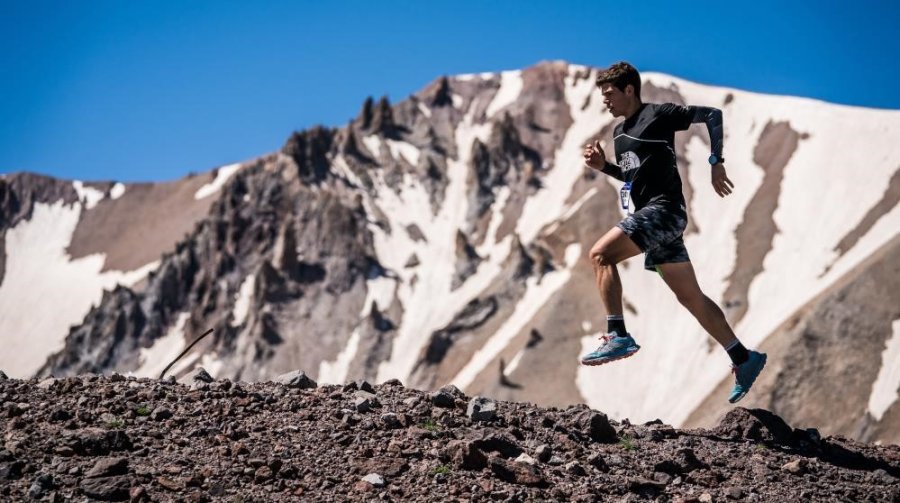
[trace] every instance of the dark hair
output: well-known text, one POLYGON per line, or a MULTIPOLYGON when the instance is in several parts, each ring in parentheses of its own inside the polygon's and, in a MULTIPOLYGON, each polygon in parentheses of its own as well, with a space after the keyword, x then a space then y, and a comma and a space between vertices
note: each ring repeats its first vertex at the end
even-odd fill
POLYGON ((603 84, 610 83, 620 90, 624 92, 627 85, 632 84, 636 97, 640 98, 641 85, 641 81, 639 73, 636 68, 627 62, 621 61, 612 65, 608 68, 600 71, 596 79, 596 85, 600 88, 603 84))

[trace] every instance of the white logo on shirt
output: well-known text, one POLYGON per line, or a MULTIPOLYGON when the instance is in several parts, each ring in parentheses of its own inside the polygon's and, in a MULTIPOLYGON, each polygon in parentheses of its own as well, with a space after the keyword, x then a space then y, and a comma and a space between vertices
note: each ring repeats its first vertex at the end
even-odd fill
POLYGON ((640 167, 640 161, 639 157, 635 153, 631 151, 627 151, 621 155, 620 165, 623 170, 628 170, 635 169, 640 167))

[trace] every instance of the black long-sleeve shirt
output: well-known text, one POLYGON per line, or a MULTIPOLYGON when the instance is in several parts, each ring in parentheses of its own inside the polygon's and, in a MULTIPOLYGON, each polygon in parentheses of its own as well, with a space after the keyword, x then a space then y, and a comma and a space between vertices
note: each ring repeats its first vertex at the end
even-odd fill
POLYGON ((614 142, 617 164, 607 162, 601 171, 622 181, 631 183, 631 196, 637 210, 652 201, 666 202, 684 206, 681 180, 677 169, 674 145, 674 132, 687 129, 692 123, 705 122, 708 128, 713 153, 722 158, 723 131, 721 110, 715 108, 695 106, 683 106, 670 103, 658 104, 643 104, 636 113, 616 126, 614 130, 614 142))

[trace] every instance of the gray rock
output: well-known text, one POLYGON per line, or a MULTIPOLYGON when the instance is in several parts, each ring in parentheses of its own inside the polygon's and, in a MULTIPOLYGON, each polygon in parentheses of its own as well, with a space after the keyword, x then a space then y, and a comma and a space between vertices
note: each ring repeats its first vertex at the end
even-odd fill
POLYGON ((354 408, 357 412, 364 413, 368 412, 372 409, 372 405, 371 401, 367 398, 363 397, 357 397, 354 401, 354 408))
POLYGON ((113 451, 129 451, 133 449, 132 443, 125 431, 119 430, 106 430, 99 428, 85 428, 67 434, 66 442, 71 446, 74 452, 80 455, 96 456, 105 455, 113 451))
POLYGON ((504 458, 497 456, 490 459, 490 467, 492 471, 498 478, 511 483, 528 486, 539 487, 546 487, 548 484, 541 471, 538 466, 526 463, 519 463, 505 460, 504 458))
POLYGON ((552 449, 548 444, 543 444, 538 447, 535 451, 535 456, 540 462, 545 463, 549 461, 552 456, 552 449))
POLYGON ((744 493, 742 489, 738 487, 730 487, 725 490, 725 493, 728 498, 737 500, 743 498, 744 493))
POLYGON ((317 383, 306 375, 302 370, 296 370, 278 376, 273 380, 290 388, 307 389, 313 389, 317 387, 317 383))
POLYGON ((609 470, 608 466, 603 455, 599 453, 594 453, 589 456, 587 460, 590 465, 597 469, 605 472, 609 470))
POLYGON ((214 382, 214 378, 202 367, 198 367, 195 371, 192 372, 190 376, 190 380, 192 384, 199 382, 206 383, 210 383, 214 382))
POLYGON ((356 380, 355 383, 358 390, 363 391, 374 394, 376 393, 373 387, 368 381, 364 380, 356 380))
POLYGON ((382 487, 385 485, 385 481, 383 477, 379 474, 375 473, 371 473, 362 478, 362 480, 371 484, 376 487, 382 487))
POLYGON ((84 494, 92 498, 107 501, 120 501, 127 500, 129 496, 130 482, 126 476, 115 476, 111 477, 86 478, 80 481, 79 487, 84 494))
POLYGON ((162 421, 170 418, 173 416, 173 412, 169 409, 162 406, 157 406, 150 415, 150 419, 157 421, 162 421))
POLYGON ((467 470, 479 470, 487 466, 487 458, 472 442, 463 440, 451 440, 442 451, 442 458, 450 461, 457 467, 467 470))
POLYGON ((654 472, 653 479, 667 485, 672 483, 673 479, 672 475, 664 472, 654 472))
POLYGON ((583 476, 587 474, 587 473, 583 466, 576 461, 572 461, 565 465, 565 469, 567 473, 578 476, 583 476))
POLYGON ((7 380, 8 378, 8 377, 1 369, 0 371, 0 380, 7 380))
POLYGON ((467 397, 459 388, 452 384, 448 384, 442 387, 438 390, 448 393, 456 398, 465 400, 467 397))
POLYGON ((659 489, 664 488, 666 484, 659 481, 648 479, 644 477, 638 476, 628 478, 628 487, 630 491, 637 491, 643 488, 654 488, 659 489))
POLYGON ((53 488, 53 479, 50 474, 40 473, 35 479, 28 491, 28 496, 33 499, 41 499, 49 490, 53 488))
POLYGON ((537 464, 537 461, 533 458, 524 452, 514 459, 515 462, 523 463, 532 464, 532 465, 537 464))
POLYGON ((576 427, 596 442, 607 443, 614 443, 618 441, 617 433, 609 421, 607 416, 600 412, 591 409, 587 409, 575 417, 576 427))
POLYGON ((381 415, 381 421, 387 428, 391 429, 402 428, 402 423, 398 416, 394 413, 386 413, 381 415))
POLYGON ((92 478, 127 474, 128 470, 128 462, 127 458, 121 457, 108 457, 99 459, 89 471, 84 476, 88 478, 92 478))
POLYGON ((438 390, 430 395, 430 397, 432 404, 438 407, 449 408, 455 407, 455 397, 451 394, 447 392, 442 390, 438 390))
POLYGON ((17 480, 22 476, 22 472, 25 465, 22 461, 13 461, 6 463, 0 463, 0 480, 17 480))
POLYGON ((469 401, 467 412, 469 418, 475 421, 490 421, 494 419, 496 415, 496 410, 497 406, 495 401, 485 397, 476 396, 469 401))
POLYGON ((48 378, 39 382, 36 386, 38 388, 43 390, 47 390, 51 388, 57 381, 57 379, 53 378, 48 378))
POLYGON ((365 391, 358 391, 354 393, 354 397, 360 398, 364 398, 368 400, 373 407, 380 407, 381 405, 376 395, 373 393, 365 391))
POLYGON ((800 458, 789 462, 785 464, 781 467, 782 470, 792 474, 803 474, 806 470, 807 460, 803 458, 800 458))

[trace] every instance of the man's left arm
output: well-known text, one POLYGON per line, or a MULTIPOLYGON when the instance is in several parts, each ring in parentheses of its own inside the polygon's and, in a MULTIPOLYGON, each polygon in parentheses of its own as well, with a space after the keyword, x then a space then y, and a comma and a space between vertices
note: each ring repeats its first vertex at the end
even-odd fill
POLYGON ((720 109, 701 106, 684 106, 665 103, 662 107, 662 113, 670 118, 670 123, 675 130, 685 130, 693 123, 705 123, 709 134, 711 149, 711 168, 711 182, 715 191, 720 197, 724 197, 732 192, 734 185, 727 176, 723 162, 723 115, 720 109))
POLYGON ((728 177, 723 163, 724 159, 722 154, 723 148, 723 115, 720 109, 700 106, 689 106, 687 108, 691 115, 691 123, 698 123, 702 122, 706 124, 709 135, 711 147, 711 162, 713 161, 712 157, 715 157, 715 162, 711 164, 711 183, 716 193, 722 198, 732 193, 734 185, 728 177))

